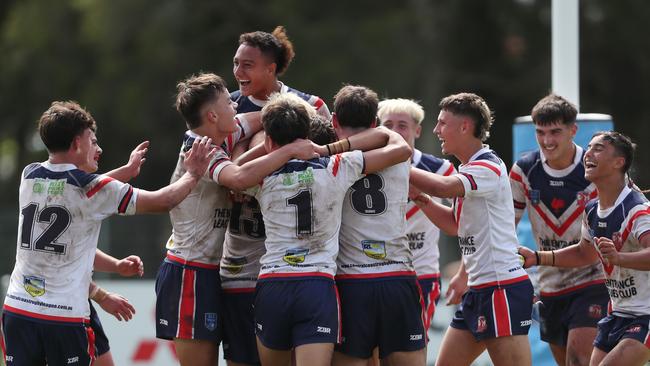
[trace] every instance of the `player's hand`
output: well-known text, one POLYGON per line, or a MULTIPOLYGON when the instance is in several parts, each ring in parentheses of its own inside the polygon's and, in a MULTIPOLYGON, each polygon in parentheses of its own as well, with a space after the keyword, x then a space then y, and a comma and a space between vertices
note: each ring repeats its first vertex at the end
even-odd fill
POLYGON ((200 139, 195 139, 191 149, 185 153, 183 163, 185 168, 189 174, 198 179, 204 174, 212 158, 216 153, 217 149, 211 145, 212 140, 205 136, 200 139))
POLYGON ((523 265, 522 263, 523 268, 528 268, 533 266, 538 265, 537 260, 537 256, 536 256, 534 251, 528 248, 523 246, 519 246, 517 249, 518 254, 524 261, 523 265))
POLYGON ((108 313, 114 316, 119 321, 123 320, 127 321, 131 320, 135 312, 135 308, 129 303, 128 299, 124 298, 122 295, 113 293, 108 293, 108 295, 102 300, 98 302, 102 309, 108 313))
POLYGON ((408 197, 409 199, 414 200, 419 196, 421 192, 418 188, 411 184, 409 184, 409 188, 408 197))
POLYGON ((320 156, 315 147, 320 145, 314 144, 311 140, 305 139, 297 139, 291 143, 287 145, 291 152, 291 156, 296 159, 303 160, 309 160, 320 156))
POLYGON ((117 271, 121 276, 128 277, 137 275, 140 277, 142 277, 144 273, 144 266, 141 258, 135 255, 131 255, 118 261, 116 265, 117 271))
POLYGON ((319 145, 312 142, 314 146, 314 151, 320 156, 328 156, 329 154, 329 152, 326 146, 322 145, 319 145))
POLYGON ((451 279, 448 286, 447 290, 445 294, 447 306, 460 304, 462 297, 468 289, 467 280, 466 276, 455 274, 451 279))
POLYGON ((145 141, 141 143, 131 152, 129 160, 126 165, 129 169, 131 177, 135 177, 139 175, 142 165, 146 160, 145 156, 148 150, 150 143, 149 141, 145 141))
POLYGON ((594 238, 596 246, 601 254, 603 260, 606 264, 615 265, 619 264, 619 253, 614 243, 611 239, 604 237, 596 237, 594 238))

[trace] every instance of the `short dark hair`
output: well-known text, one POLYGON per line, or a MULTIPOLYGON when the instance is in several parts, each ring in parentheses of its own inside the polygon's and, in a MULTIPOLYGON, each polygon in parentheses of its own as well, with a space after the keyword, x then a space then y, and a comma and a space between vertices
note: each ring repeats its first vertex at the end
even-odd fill
POLYGON ((448 96, 442 99, 439 104, 440 109, 448 111, 454 114, 466 116, 472 119, 475 125, 474 136, 485 142, 490 135, 489 131, 494 121, 493 114, 484 99, 473 93, 460 93, 448 96))
POLYGON ((536 125, 545 126, 558 122, 567 125, 572 124, 576 122, 577 112, 576 106, 561 96, 554 94, 549 94, 540 100, 533 108, 531 114, 533 121, 536 125))
POLYGON ((90 113, 83 108, 75 101, 54 101, 46 111, 41 116, 38 123, 38 128, 40 136, 48 151, 52 153, 57 152, 63 152, 69 149, 75 137, 83 134, 86 129, 96 132, 97 127, 96 122, 90 113))
POLYGON ((175 104, 176 109, 184 119, 188 128, 193 129, 201 126, 201 109, 206 103, 211 101, 223 93, 227 92, 226 82, 220 77, 212 73, 202 73, 197 75, 193 75, 177 84, 177 94, 175 104))
POLYGON ((376 93, 367 87, 361 86, 346 85, 339 90, 334 97, 334 109, 338 122, 342 127, 365 128, 369 128, 376 119, 377 115, 379 99, 376 93))
POLYGON ((273 62, 277 65, 275 72, 276 76, 284 74, 295 55, 292 42, 288 38, 284 26, 277 26, 272 33, 258 31, 241 34, 238 41, 240 45, 245 43, 258 49, 273 62))
POLYGON ((311 119, 309 135, 309 139, 315 143, 319 145, 325 145, 337 141, 337 135, 335 130, 331 122, 321 115, 317 114, 314 114, 311 119))
POLYGON ((614 148, 617 155, 622 156, 625 160, 625 164, 623 168, 623 173, 628 173, 632 165, 634 158, 636 148, 636 144, 627 136, 621 133, 614 131, 600 131, 593 134, 592 139, 599 136, 602 136, 604 140, 610 143, 614 148))
POLYGON ((315 110, 301 98, 292 93, 273 93, 263 108, 261 117, 265 133, 277 144, 281 146, 288 144, 299 138, 305 139, 309 136, 311 116, 315 114, 315 110))

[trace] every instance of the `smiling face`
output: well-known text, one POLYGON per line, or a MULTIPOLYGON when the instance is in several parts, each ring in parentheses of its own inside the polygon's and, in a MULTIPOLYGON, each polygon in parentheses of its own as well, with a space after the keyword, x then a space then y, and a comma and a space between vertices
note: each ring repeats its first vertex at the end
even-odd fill
POLYGON ((259 48, 242 43, 237 50, 233 60, 233 73, 238 83, 240 92, 245 96, 250 96, 262 100, 266 100, 271 93, 276 90, 277 80, 275 73, 276 65, 265 56, 259 48))
POLYGON ((98 163, 102 150, 98 143, 95 133, 90 129, 86 129, 83 133, 75 138, 74 143, 76 146, 76 151, 78 158, 76 165, 81 170, 88 173, 95 173, 98 169, 98 163))
POLYGON ((460 147, 461 147, 462 141, 463 128, 467 128, 466 124, 470 122, 467 117, 458 115, 446 110, 441 110, 438 117, 437 123, 433 131, 441 141, 441 149, 443 154, 448 155, 454 155, 458 152, 460 147))
POLYGON ((234 118, 235 117, 237 104, 231 100, 227 90, 223 89, 215 99, 205 105, 203 113, 210 120, 216 122, 216 130, 219 135, 228 135, 231 133, 236 131, 236 122, 234 118))
POLYGON ((573 141, 578 127, 575 123, 565 124, 558 122, 546 125, 535 125, 536 137, 539 146, 546 159, 549 166, 555 169, 563 169, 569 166, 573 161, 575 150, 573 141))
POLYGON ((623 170, 625 165, 625 158, 616 152, 615 148, 603 135, 599 135, 592 138, 585 153, 583 162, 585 167, 585 178, 594 183, 613 174, 626 174, 623 170))
POLYGON ((379 117, 382 119, 381 124, 385 127, 401 135, 409 145, 409 146, 414 147, 415 138, 416 139, 420 137, 421 129, 421 125, 415 121, 413 119, 408 113, 390 113, 379 117))

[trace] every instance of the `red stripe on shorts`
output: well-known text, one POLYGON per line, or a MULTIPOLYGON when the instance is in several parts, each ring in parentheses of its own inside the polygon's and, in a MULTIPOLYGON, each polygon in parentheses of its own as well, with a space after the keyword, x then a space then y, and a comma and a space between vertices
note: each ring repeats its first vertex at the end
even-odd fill
POLYGON ((509 306, 506 294, 506 290, 502 288, 497 288, 499 289, 495 289, 492 295, 493 309, 493 315, 495 323, 495 333, 496 337, 510 336, 512 334, 509 310, 509 306))
POLYGON ((193 330, 195 311, 195 271, 187 268, 183 270, 183 274, 179 310, 177 338, 186 339, 193 339, 193 330))

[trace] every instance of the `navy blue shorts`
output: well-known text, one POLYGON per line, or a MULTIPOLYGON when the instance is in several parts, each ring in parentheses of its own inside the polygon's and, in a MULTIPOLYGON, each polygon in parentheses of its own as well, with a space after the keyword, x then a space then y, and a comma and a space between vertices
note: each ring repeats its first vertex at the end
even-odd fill
POLYGON ((353 357, 365 359, 371 357, 374 348, 379 346, 379 355, 381 359, 394 352, 408 352, 423 349, 426 345, 426 333, 424 329, 423 314, 423 299, 415 276, 386 277, 367 279, 351 279, 337 280, 337 285, 341 299, 342 308, 343 342, 336 347, 336 351, 353 357))
POLYGON ((258 281, 254 300, 255 330, 257 336, 264 346, 276 350, 287 350, 304 344, 323 343, 338 343, 340 339, 340 306, 336 287, 333 279, 322 277, 293 277, 278 279, 262 279, 258 281))
POLYGON ((648 348, 650 348, 650 333, 649 329, 650 315, 641 316, 629 318, 613 315, 609 315, 598 322, 598 332, 593 346, 607 353, 608 353, 622 340, 626 338, 634 339, 642 343, 648 348))
POLYGON ((604 284, 600 284, 586 287, 566 294, 555 296, 541 296, 542 303, 539 308, 540 312, 540 338, 545 342, 562 346, 566 346, 568 337, 568 331, 574 328, 585 327, 596 328, 598 323, 607 313, 607 308, 609 300, 609 296, 606 288, 604 284))
POLYGON ((532 312, 533 288, 531 281, 527 279, 506 285, 481 287, 477 289, 472 288, 463 296, 463 300, 450 325, 451 327, 462 330, 469 330, 474 336, 477 341, 493 338, 515 335, 527 335, 532 322, 531 316, 532 312))
POLYGON ((47 366, 90 365, 91 360, 95 359, 94 333, 88 324, 59 322, 55 321, 37 320, 5 311, 2 316, 3 351, 5 356, 7 366, 44 366, 47 361, 47 366))
POLYGON ((440 297, 441 286, 439 274, 434 276, 426 276, 418 277, 418 284, 419 284, 424 302, 424 327, 427 331, 430 327, 432 319, 435 313, 436 307, 440 297))
POLYGON ((212 340, 218 343, 221 341, 222 328, 221 309, 221 287, 219 273, 219 269, 207 269, 173 262, 166 258, 163 262, 158 273, 155 286, 156 294, 156 337, 169 340, 176 338, 183 339, 212 340))
POLYGON ((98 315, 91 301, 89 299, 90 311, 90 325, 95 335, 95 355, 98 357, 106 353, 110 350, 109 342, 107 337, 104 331, 98 315))
POLYGON ((223 307, 223 341, 224 359, 239 363, 251 365, 260 365, 255 334, 255 327, 253 305, 255 295, 253 290, 247 291, 240 291, 224 289, 222 301, 223 307))

